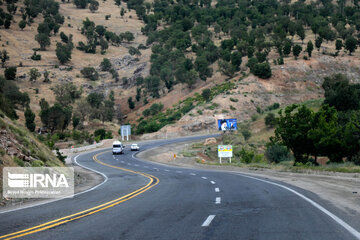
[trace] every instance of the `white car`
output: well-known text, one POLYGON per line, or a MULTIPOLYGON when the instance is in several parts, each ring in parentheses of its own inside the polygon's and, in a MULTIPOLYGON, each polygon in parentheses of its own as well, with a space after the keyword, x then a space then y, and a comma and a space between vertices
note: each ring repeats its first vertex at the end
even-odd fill
POLYGON ((139 149, 139 148, 138 144, 132 144, 131 147, 131 151, 138 151, 139 149))
POLYGON ((117 141, 113 142, 113 147, 112 151, 113 155, 118 154, 122 154, 124 153, 123 150, 124 147, 121 142, 117 141))

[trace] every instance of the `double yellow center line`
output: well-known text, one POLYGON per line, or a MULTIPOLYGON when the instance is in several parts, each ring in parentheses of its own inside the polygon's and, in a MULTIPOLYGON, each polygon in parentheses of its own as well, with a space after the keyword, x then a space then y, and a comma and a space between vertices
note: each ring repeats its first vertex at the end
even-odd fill
POLYGON ((32 227, 19 231, 4 235, 0 236, 0 239, 13 239, 21 237, 42 231, 64 224, 73 221, 96 213, 107 209, 133 198, 139 195, 155 186, 159 183, 159 179, 156 177, 149 174, 144 173, 123 168, 105 163, 97 159, 97 157, 106 152, 103 152, 93 156, 94 161, 98 163, 109 167, 136 174, 141 175, 149 179, 149 182, 144 186, 128 194, 121 197, 94 207, 60 218, 51 221, 32 227))

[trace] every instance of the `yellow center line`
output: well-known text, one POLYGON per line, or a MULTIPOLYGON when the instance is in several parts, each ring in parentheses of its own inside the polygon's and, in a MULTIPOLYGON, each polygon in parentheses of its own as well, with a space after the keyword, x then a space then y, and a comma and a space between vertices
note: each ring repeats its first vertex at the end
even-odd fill
POLYGON ((118 169, 136 174, 141 175, 150 179, 150 181, 144 186, 128 194, 121 197, 94 207, 87 209, 83 211, 50 221, 36 226, 19 231, 1 236, 0 235, 0 239, 12 239, 28 235, 48 229, 70 222, 93 214, 104 210, 117 205, 121 203, 131 199, 139 195, 155 186, 159 183, 159 179, 152 175, 123 168, 104 163, 97 159, 97 156, 107 152, 103 152, 95 155, 93 158, 97 163, 110 167, 118 169), (154 179, 156 181, 154 184, 154 179))

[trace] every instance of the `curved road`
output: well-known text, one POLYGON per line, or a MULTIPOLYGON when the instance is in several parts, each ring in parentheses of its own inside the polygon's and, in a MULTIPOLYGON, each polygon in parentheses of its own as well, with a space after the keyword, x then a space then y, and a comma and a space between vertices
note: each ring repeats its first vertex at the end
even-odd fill
MULTIPOLYGON (((0 239, 69 239, 162 239, 166 240, 215 239, 317 239, 360 239, 359 232, 341 220, 346 218, 338 209, 332 209, 327 213, 329 206, 313 194, 300 189, 292 192, 283 185, 274 184, 265 180, 228 172, 187 169, 157 164, 137 159, 127 147, 124 155, 113 156, 109 149, 79 155, 76 160, 81 165, 106 175, 105 182, 93 190, 76 196, 70 199, 65 199, 38 206, 0 214, 0 239), (320 209, 325 205, 327 209, 320 209)), ((201 137, 156 141, 140 144, 142 150, 168 143, 178 142, 201 137)))

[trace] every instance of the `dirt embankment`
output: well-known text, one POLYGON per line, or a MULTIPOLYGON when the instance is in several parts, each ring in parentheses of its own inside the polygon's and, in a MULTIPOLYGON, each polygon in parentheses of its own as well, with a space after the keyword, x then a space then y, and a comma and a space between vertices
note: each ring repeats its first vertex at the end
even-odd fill
POLYGON ((360 214, 360 173, 345 173, 319 172, 311 171, 304 173, 282 172, 269 169, 255 169, 242 168, 234 166, 218 166, 202 164, 198 164, 193 157, 182 157, 181 153, 185 151, 193 143, 187 142, 180 144, 179 143, 166 145, 142 152, 137 156, 140 158, 152 161, 183 167, 188 167, 202 169, 221 170, 241 173, 270 179, 283 182, 312 192, 322 199, 329 202, 333 205, 345 212, 347 216, 354 217, 360 214), (176 154, 177 158, 174 158, 174 154, 176 154))

